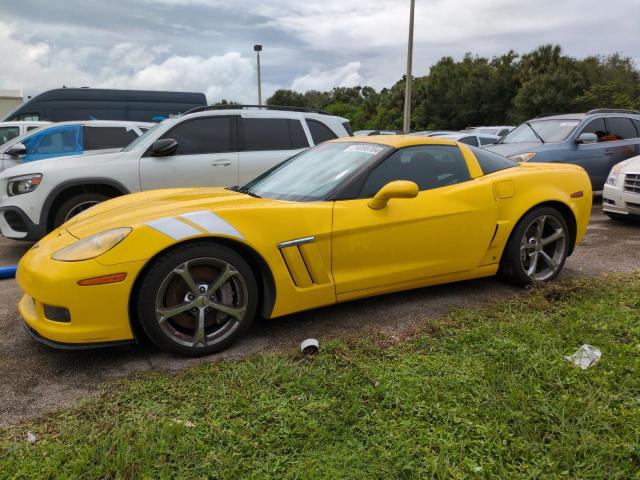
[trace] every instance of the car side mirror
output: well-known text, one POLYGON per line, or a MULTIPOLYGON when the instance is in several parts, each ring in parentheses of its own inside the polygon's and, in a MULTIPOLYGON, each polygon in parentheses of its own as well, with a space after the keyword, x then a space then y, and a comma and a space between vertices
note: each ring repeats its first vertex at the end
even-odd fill
POLYGON ((173 139, 161 139, 155 141, 151 146, 150 151, 152 156, 159 157, 168 156, 173 155, 176 151, 178 147, 178 142, 173 139))
POLYGON ((596 143, 598 142, 598 138, 596 134, 594 133, 582 133, 576 138, 575 142, 578 144, 585 144, 596 143))
POLYGON ((20 143, 16 143, 8 149, 5 153, 11 156, 17 157, 25 155, 27 152, 26 146, 24 144, 20 143))
POLYGON ((417 196, 419 192, 418 185, 414 182, 402 180, 396 180, 398 181, 393 181, 383 186, 368 203, 369 208, 375 210, 379 210, 385 207, 389 201, 394 198, 413 198, 417 196))

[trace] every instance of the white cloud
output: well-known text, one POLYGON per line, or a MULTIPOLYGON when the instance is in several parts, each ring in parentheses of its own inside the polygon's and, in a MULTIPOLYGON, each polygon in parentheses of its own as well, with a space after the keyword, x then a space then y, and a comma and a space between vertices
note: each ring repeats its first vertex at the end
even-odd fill
MULTIPOLYGON (((272 82, 262 86, 265 97, 282 84, 301 90, 328 89, 340 85, 368 84, 378 88, 394 84, 405 72, 409 0, 324 0, 320 2, 293 0, 136 0, 100 2, 65 1, 62 9, 45 0, 23 2, 5 2, 0 23, 0 88, 22 89, 30 95, 62 85, 189 90, 206 92, 211 102, 224 98, 254 103, 256 99, 255 59, 251 48, 254 43, 264 44, 263 79, 272 82)), ((605 8, 596 0, 539 0, 530 3, 513 0, 433 0, 417 2, 414 59, 414 75, 424 75, 432 64, 445 55, 460 58, 466 51, 486 56, 502 54, 511 49, 526 53, 543 43, 560 43, 567 54, 581 56, 619 52, 636 58, 640 57, 639 43, 631 40, 640 27, 638 0, 617 0, 615 8, 605 8)))
POLYGON ((351 62, 343 66, 333 69, 322 71, 318 69, 314 69, 308 74, 296 77, 292 83, 291 88, 296 91, 303 92, 311 90, 316 90, 323 91, 332 89, 334 87, 351 87, 363 84, 364 80, 360 73, 361 66, 361 62, 351 62))
MULTIPOLYGON (((255 59, 233 52, 206 57, 194 55, 167 55, 167 46, 147 47, 126 42, 117 44, 105 53, 90 47, 54 50, 45 43, 32 43, 14 38, 14 27, 0 22, 0 58, 10 58, 14 61, 4 62, 0 72, 0 84, 4 88, 21 89, 31 95, 64 85, 110 88, 187 91, 204 92, 210 102, 226 99, 255 104, 257 95, 255 59), (83 61, 92 56, 103 59, 98 68, 82 68, 83 61)), ((268 84, 263 84, 264 95, 270 95, 279 86, 268 84)))
POLYGON ((161 90, 196 91, 204 92, 211 103, 224 98, 246 102, 252 101, 256 88, 255 71, 252 60, 235 52, 231 52, 220 56, 201 57, 197 56, 181 56, 173 55, 160 62, 149 62, 142 68, 103 80, 98 85, 104 87, 161 90))

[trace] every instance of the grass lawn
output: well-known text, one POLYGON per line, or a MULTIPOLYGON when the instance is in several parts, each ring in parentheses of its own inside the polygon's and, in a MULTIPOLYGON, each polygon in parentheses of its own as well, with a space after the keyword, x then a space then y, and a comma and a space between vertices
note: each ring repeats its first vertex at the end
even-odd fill
POLYGON ((301 358, 292 352, 257 356, 243 361, 216 362, 174 374, 152 373, 112 383, 102 397, 44 419, 0 430, 0 477, 147 478, 432 478, 538 478, 627 479, 640 477, 640 275, 570 281, 541 288, 482 311, 463 309, 429 324, 425 330, 403 343, 393 344, 382 338, 324 343, 317 357, 301 358), (604 352, 599 364, 583 372, 562 360, 585 342, 597 346, 604 352), (25 440, 28 429, 39 439, 33 446, 25 440))

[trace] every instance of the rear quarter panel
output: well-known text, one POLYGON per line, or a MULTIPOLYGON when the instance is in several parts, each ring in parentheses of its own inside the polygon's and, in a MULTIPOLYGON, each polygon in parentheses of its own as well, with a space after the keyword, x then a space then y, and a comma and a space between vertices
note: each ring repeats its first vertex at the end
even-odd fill
POLYGON ((484 180, 493 182, 497 203, 499 223, 495 238, 492 244, 495 252, 489 252, 494 260, 500 258, 514 228, 522 217, 533 208, 543 203, 554 202, 564 205, 572 212, 575 223, 575 242, 576 246, 583 239, 588 225, 592 206, 592 192, 591 183, 586 172, 580 167, 564 164, 537 164, 531 162, 485 176, 484 180))

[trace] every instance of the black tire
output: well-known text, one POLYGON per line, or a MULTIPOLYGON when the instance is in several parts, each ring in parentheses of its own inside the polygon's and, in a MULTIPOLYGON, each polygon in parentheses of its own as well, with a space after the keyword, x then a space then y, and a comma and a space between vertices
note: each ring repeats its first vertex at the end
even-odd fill
POLYGON ((154 344, 165 351, 186 356, 202 356, 225 350, 248 330, 255 317, 259 293, 256 278, 249 264, 236 252, 224 246, 207 242, 198 242, 178 246, 159 257, 144 273, 140 283, 135 306, 140 323, 145 333, 154 344), (233 272, 218 289, 212 290, 225 272, 233 272), (240 313, 237 317, 218 309, 223 307, 240 313), (186 310, 166 316, 162 315, 161 310, 168 313, 186 307, 191 307, 186 310), (198 327, 201 316, 203 327, 198 341, 198 327), (187 277, 191 278, 193 288, 188 287, 187 277), (199 287, 199 293, 191 293, 199 287), (233 299, 230 306, 228 299, 233 299))
POLYGON ((567 258, 572 239, 565 218, 559 211, 552 207, 536 207, 523 216, 515 227, 507 244, 500 263, 499 273, 501 277, 518 286, 526 286, 536 282, 544 282, 554 280, 561 271, 567 258), (542 218, 546 218, 542 223, 543 232, 541 236, 545 241, 553 236, 548 233, 550 228, 554 232, 562 230, 562 236, 552 243, 543 247, 543 243, 532 237, 525 242, 525 233, 529 236, 533 229, 537 229, 537 222, 542 218), (538 275, 536 271, 538 261, 547 268, 538 275), (533 275, 529 274, 523 263, 528 263, 527 268, 533 266, 533 275), (549 253, 550 247, 554 249, 552 257, 549 253), (531 258, 536 255, 536 262, 531 258), (551 259, 548 263, 546 258, 551 259), (553 268, 549 263, 553 263, 553 268), (535 246, 539 243, 540 247, 535 246))
POLYGON ((604 213, 611 219, 617 222, 626 223, 636 223, 640 220, 640 216, 636 216, 628 214, 621 214, 610 212, 605 211, 604 213))
POLYGON ((107 195, 99 193, 83 193, 74 196, 68 199, 61 204, 55 213, 53 221, 53 227, 57 228, 77 214, 87 209, 111 198, 107 195))

